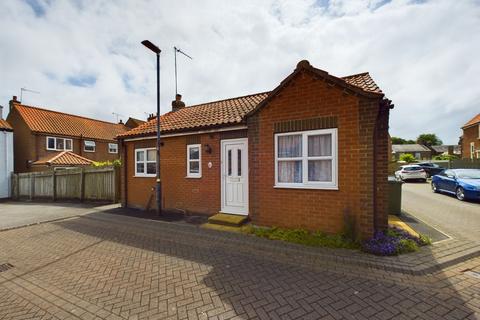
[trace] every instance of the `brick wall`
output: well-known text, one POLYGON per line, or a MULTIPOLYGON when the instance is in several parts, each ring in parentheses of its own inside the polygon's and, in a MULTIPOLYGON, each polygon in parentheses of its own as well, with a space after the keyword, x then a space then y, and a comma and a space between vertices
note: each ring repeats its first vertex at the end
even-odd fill
MULTIPOLYGON (((379 106, 379 100, 369 100, 346 93, 341 89, 329 85, 321 79, 316 79, 302 71, 286 87, 261 110, 248 120, 248 129, 250 157, 250 212, 254 223, 267 226, 272 225, 293 228, 298 227, 334 233, 343 231, 345 214, 354 216, 361 235, 365 238, 373 233, 373 215, 374 209, 373 192, 373 144, 374 128, 379 106), (274 123, 283 121, 333 116, 338 118, 338 190, 285 189, 281 188, 274 188, 274 123)), ((387 179, 386 169, 388 153, 388 132, 383 125, 384 133, 377 137, 382 156, 377 162, 386 161, 377 169, 378 181, 387 179)), ((377 210, 384 214, 386 206, 384 196, 378 196, 377 201, 377 210)), ((384 191, 385 185, 378 185, 379 193, 384 191)), ((382 119, 388 123, 388 110, 387 116, 382 119)), ((384 217, 377 222, 384 224, 384 217)))
POLYGON ((21 172, 25 172, 29 170, 26 162, 30 159, 34 159, 35 155, 35 138, 23 120, 15 109, 12 110, 8 114, 7 120, 14 129, 14 170, 16 173, 21 172))
POLYGON ((475 150, 480 150, 480 130, 479 128, 480 124, 478 124, 471 127, 464 129, 463 128, 462 145, 462 158, 467 159, 471 159, 471 158, 470 146, 473 141, 475 148, 475 150))
MULTIPOLYGON (((177 209, 188 212, 211 215, 219 212, 221 208, 220 169, 220 139, 232 139, 247 136, 245 131, 212 133, 195 136, 185 136, 171 137, 162 139, 163 145, 161 149, 161 172, 163 207, 167 209, 177 209), (187 142, 193 141, 202 145, 201 156, 202 178, 186 178, 187 172, 186 151, 187 142), (204 150, 207 143, 213 151, 209 154, 204 150), (211 162, 211 169, 207 166, 211 162)), ((122 204, 125 206, 145 209, 150 201, 150 209, 155 209, 155 178, 135 177, 134 153, 136 148, 155 148, 156 139, 125 142, 123 158, 126 157, 125 166, 122 171, 123 175, 122 182, 126 182, 127 193, 125 194, 125 184, 122 188, 122 204)))

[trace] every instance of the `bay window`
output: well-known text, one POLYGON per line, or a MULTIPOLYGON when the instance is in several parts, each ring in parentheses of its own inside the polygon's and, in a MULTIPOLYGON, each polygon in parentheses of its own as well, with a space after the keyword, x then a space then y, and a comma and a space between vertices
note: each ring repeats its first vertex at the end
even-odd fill
POLYGON ((135 149, 135 176, 146 177, 156 177, 156 148, 146 148, 144 149, 135 149))
POLYGON ((337 176, 337 129, 324 129, 318 130, 275 134, 275 187, 300 188, 327 189, 338 189, 337 176))

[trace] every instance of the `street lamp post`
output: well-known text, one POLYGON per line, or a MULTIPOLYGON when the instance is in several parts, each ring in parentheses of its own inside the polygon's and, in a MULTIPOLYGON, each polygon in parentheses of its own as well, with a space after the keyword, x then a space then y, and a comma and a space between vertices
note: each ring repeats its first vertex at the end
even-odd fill
POLYGON ((160 101, 160 53, 161 51, 158 47, 148 40, 141 41, 141 43, 156 54, 157 66, 157 109, 156 120, 157 124, 156 127, 157 131, 156 152, 156 209, 157 215, 161 215, 162 212, 161 203, 162 205, 161 192, 160 163, 160 101))

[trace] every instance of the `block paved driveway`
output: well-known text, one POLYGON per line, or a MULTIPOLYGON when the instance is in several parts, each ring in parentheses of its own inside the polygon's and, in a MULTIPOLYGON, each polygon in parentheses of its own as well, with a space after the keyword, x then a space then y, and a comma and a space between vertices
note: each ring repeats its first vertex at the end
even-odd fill
MULTIPOLYGON (((413 276, 326 262, 318 267, 302 265, 298 255, 270 255, 259 246, 250 249, 247 241, 243 244, 231 240, 230 234, 201 229, 192 225, 151 221, 103 213, 95 213, 75 218, 0 232, 0 263, 9 263, 15 267, 0 273, 0 319, 257 319, 478 319, 480 315, 480 279, 476 278, 474 272, 480 272, 480 259, 475 259, 428 276, 413 276), (471 269, 470 273, 462 273, 466 269, 471 269)), ((258 243, 268 240, 258 239, 258 243)))
POLYGON ((429 183, 404 183, 402 186, 402 209, 433 226, 443 232, 457 238, 463 238, 480 243, 480 202, 475 202, 459 201, 453 196, 443 194, 433 193, 429 183))

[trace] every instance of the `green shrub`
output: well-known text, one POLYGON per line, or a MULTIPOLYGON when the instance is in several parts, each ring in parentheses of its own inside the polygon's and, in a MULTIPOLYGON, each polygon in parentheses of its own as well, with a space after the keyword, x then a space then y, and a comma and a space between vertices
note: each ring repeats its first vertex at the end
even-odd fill
POLYGON ((401 154, 399 158, 400 161, 403 161, 407 163, 412 163, 416 161, 416 158, 411 154, 407 153, 405 154, 401 154))
POLYGON ((96 162, 93 163, 92 166, 95 167, 99 168, 112 166, 115 167, 120 167, 121 165, 121 161, 120 159, 116 159, 112 161, 96 162))
POLYGON ((286 229, 274 227, 272 228, 265 228, 255 227, 247 227, 243 229, 244 232, 272 240, 278 240, 300 244, 309 246, 320 247, 336 248, 357 249, 361 246, 356 242, 348 239, 342 235, 328 235, 318 231, 313 233, 303 229, 286 229))
POLYGON ((450 155, 446 154, 447 155, 440 155, 434 156, 433 160, 446 160, 451 161, 459 158, 457 157, 459 156, 454 155, 450 155))
POLYGON ((398 250, 398 254, 400 254, 418 251, 419 248, 416 242, 410 239, 402 239, 400 240, 399 241, 398 250))

